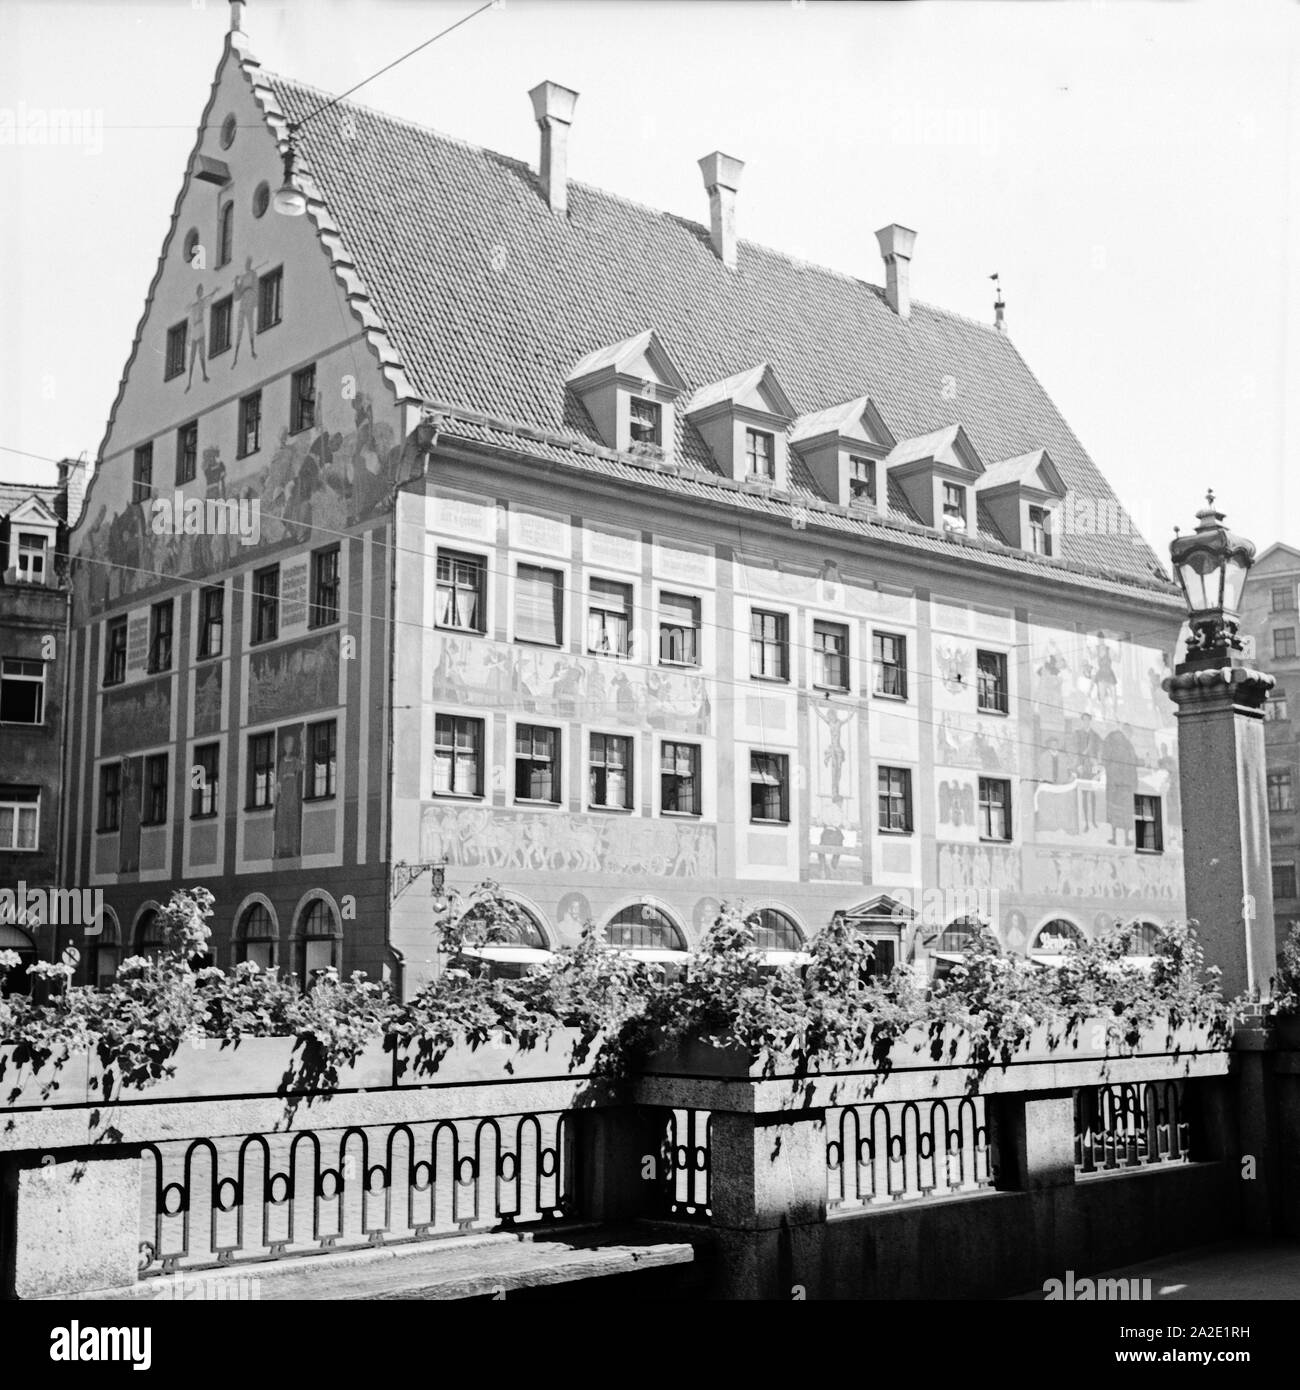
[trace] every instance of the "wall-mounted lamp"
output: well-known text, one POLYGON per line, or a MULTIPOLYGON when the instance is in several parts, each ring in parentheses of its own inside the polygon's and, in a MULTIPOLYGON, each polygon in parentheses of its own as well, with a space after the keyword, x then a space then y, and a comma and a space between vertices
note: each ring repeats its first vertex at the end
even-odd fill
POLYGON ((286 216, 303 216, 307 209, 307 199, 295 183, 295 148, 294 141, 298 126, 290 122, 288 131, 287 146, 283 159, 284 177, 282 185, 274 195, 272 206, 277 213, 286 216))

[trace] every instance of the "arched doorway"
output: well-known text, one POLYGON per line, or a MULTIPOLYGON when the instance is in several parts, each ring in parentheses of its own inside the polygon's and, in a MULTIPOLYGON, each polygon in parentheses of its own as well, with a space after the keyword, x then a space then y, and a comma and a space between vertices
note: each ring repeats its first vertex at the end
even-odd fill
POLYGON ((247 962, 254 964, 262 971, 270 970, 277 965, 278 927, 271 909, 264 902, 256 901, 244 907, 236 926, 235 959, 236 964, 247 962))
POLYGON ((121 943, 120 926, 115 913, 105 906, 100 920, 101 930, 99 934, 91 938, 87 953, 87 978, 90 984, 103 988, 113 983, 121 957, 121 943))
POLYGON ((297 932, 297 973, 303 988, 308 989, 326 971, 339 969, 341 949, 341 930, 337 914, 332 903, 321 897, 312 898, 301 910, 297 932))

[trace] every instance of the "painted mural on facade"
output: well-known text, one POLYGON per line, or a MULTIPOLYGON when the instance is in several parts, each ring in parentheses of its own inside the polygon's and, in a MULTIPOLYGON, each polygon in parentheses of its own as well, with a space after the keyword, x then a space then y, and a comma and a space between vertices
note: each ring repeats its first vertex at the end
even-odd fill
POLYGON ((427 803, 421 811, 421 858, 457 866, 694 878, 716 874, 716 830, 710 825, 637 818, 608 817, 560 812, 510 813, 486 807, 452 807, 427 803))
POLYGON ((853 707, 829 701, 814 701, 809 703, 809 728, 810 738, 809 875, 812 879, 863 881, 862 812, 858 784, 861 738, 858 718, 853 707))
POLYGON ((103 697, 102 725, 100 739, 100 756, 106 757, 133 749, 154 746, 168 739, 171 722, 171 679, 165 677, 147 683, 106 692, 103 697))
POLYGON ((334 706, 338 703, 339 669, 339 634, 335 631, 315 638, 254 651, 249 658, 248 722, 254 724, 281 718, 291 714, 334 706))
POLYGON ((199 736, 215 733, 220 730, 223 677, 221 662, 212 662, 198 667, 195 678, 194 715, 194 733, 199 736))

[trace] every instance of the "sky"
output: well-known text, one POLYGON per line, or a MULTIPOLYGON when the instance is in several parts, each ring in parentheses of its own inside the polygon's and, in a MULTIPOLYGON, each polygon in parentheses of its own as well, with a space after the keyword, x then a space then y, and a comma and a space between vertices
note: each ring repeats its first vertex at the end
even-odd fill
MULTIPOLYGON (((569 150, 572 178, 705 223, 708 216, 698 158, 718 148, 746 161, 737 207, 740 236, 879 284, 884 280, 874 229, 896 221, 919 232, 912 270, 913 298, 991 322, 994 271, 1001 275, 1010 336, 1161 555, 1176 524, 1188 529, 1210 486, 1233 527, 1264 548, 1280 539, 1300 547, 1300 407, 1294 381, 1300 362, 1300 246, 1292 233, 1300 198, 1300 6, 1287 0, 1019 3, 943 0, 898 4, 773 0, 504 0, 364 87, 355 99, 516 157, 537 160, 528 89, 548 78, 580 92, 569 150)), ((230 20, 225 0, 4 0, 0 7, 0 255, 7 270, 0 341, 0 479, 51 482, 54 457, 97 454, 230 20), (60 109, 74 115, 67 143, 38 143, 32 119, 60 109)), ((353 85, 476 8, 480 0, 249 0, 242 25, 263 65, 334 93, 353 85)))

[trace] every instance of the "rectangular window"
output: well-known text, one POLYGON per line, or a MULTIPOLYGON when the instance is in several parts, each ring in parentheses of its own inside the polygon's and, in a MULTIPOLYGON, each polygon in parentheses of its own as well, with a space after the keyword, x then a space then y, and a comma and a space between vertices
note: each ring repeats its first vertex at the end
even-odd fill
POLYGON ((630 809, 632 805, 632 743, 629 737, 593 733, 590 737, 589 794, 589 806, 610 809, 630 809))
POLYGON ((97 829, 102 832, 117 832, 120 828, 121 804, 121 764, 117 762, 102 764, 99 774, 99 816, 97 829))
POLYGON ((789 823, 789 760, 787 755, 751 751, 751 821, 789 823))
POLYGON ((437 715, 435 721, 435 757, 433 790, 435 795, 478 797, 483 795, 484 721, 479 719, 437 715))
POLYGON ((0 850, 33 851, 39 849, 39 824, 40 792, 38 788, 0 786, 0 850))
POLYGON ((151 674, 170 670, 172 665, 173 601, 169 599, 153 605, 151 610, 148 663, 147 668, 151 674))
POLYGON ((283 271, 281 267, 261 276, 259 283, 258 332, 263 332, 281 322, 282 312, 283 271))
POLYGON ((945 482, 943 486, 943 514, 946 519, 964 521, 966 517, 966 489, 961 485, 945 482))
POLYGON ((1012 836, 1011 786, 1009 781, 1000 779, 979 778, 980 825, 982 838, 990 840, 1009 841, 1012 836))
POLYGON ((751 612, 751 677, 783 681, 789 678, 788 616, 754 608, 751 612))
POLYGON ((1007 713, 1009 709, 1007 658, 1005 654, 986 651, 977 651, 977 702, 979 711, 1007 713))
POLYGON ((233 303, 233 295, 228 295, 213 302, 210 318, 208 358, 214 357, 228 350, 231 346, 231 334, 233 303))
POLYGON ((750 428, 746 429, 746 455, 748 476, 775 480, 775 458, 774 435, 769 432, 750 428))
POLYGON ((1292 779, 1292 772, 1288 769, 1268 772, 1266 779, 1268 810, 1272 812, 1281 811, 1290 811, 1294 809, 1292 779))
POLYGON ((528 725, 518 725, 516 730, 515 799, 555 803, 560 801, 559 757, 559 733, 557 729, 528 725))
POLYGON ((632 444, 662 447, 662 408, 658 402, 634 397, 630 403, 630 435, 632 444))
POLYGON ((701 605, 699 598, 663 591, 660 594, 660 664, 699 666, 700 656, 699 642, 701 605))
POLYGON ((1269 722, 1280 722, 1289 720, 1287 700, 1285 692, 1276 692, 1266 699, 1265 708, 1265 720, 1269 722))
POLYGON ((44 723, 44 703, 46 662, 39 660, 4 658, 0 663, 0 723, 11 724, 40 725, 44 723))
POLYGON ((167 816, 167 805, 168 755, 164 753, 147 756, 144 761, 144 801, 142 809, 141 825, 157 825, 165 823, 167 816))
POLYGON ((849 687, 849 630, 846 625, 818 620, 814 624, 814 653, 815 669, 814 684, 821 688, 846 691, 849 687))
POLYGON ((518 564, 516 572, 515 599, 515 641, 560 646, 563 641, 563 573, 529 564, 518 564))
POLYGON ((196 420, 180 427, 177 432, 175 481, 177 486, 181 486, 195 478, 197 469, 198 451, 198 424, 196 420))
POLYGON ((230 264, 233 255, 234 205, 233 201, 227 201, 220 207, 217 246, 217 268, 230 264))
POLYGON ((485 632, 486 604, 486 562, 478 557, 440 548, 437 557, 435 625, 441 628, 476 633, 485 632))
POLYGON ((257 452, 260 447, 262 408, 262 392, 257 391, 241 399, 239 403, 238 438, 237 456, 242 458, 257 452))
POLYGON ((313 428, 316 422, 316 368, 314 364, 294 373, 291 380, 291 409, 290 432, 296 433, 313 428))
POLYGON ((1049 557, 1053 554, 1049 512, 1045 508, 1030 507, 1029 512, 1031 549, 1034 553, 1049 557))
POLYGON ((878 770, 878 826, 881 831, 908 832, 912 831, 912 806, 911 773, 909 769, 882 766, 878 770))
POLYGON ((633 589, 629 584, 592 577, 589 584, 587 648, 589 653, 625 657, 630 656, 633 589))
POLYGON ((307 729, 308 749, 310 760, 307 799, 332 799, 336 793, 336 755, 337 727, 336 720, 331 719, 310 724, 307 729))
POLYGON ((199 659, 221 656, 223 648, 224 604, 224 588, 220 585, 206 587, 201 591, 199 601, 198 654, 199 659))
POLYGON ((1272 867, 1272 890, 1274 898, 1279 900, 1294 899, 1300 896, 1297 891, 1297 871, 1295 863, 1274 863, 1272 867))
POLYGON ((127 646, 127 619, 123 617, 108 622, 106 633, 104 685, 112 685, 122 683, 125 678, 127 646))
POLYGON ((1135 848, 1140 851, 1159 852, 1163 851, 1163 833, 1161 801, 1158 796, 1136 795, 1134 799, 1135 815, 1135 848))
POLYGON ((45 534, 19 531, 17 539, 17 577, 19 581, 36 584, 45 584, 47 576, 47 557, 48 541, 45 534))
POLYGON ((191 819, 199 819, 215 816, 217 812, 219 783, 220 746, 217 742, 195 747, 192 779, 197 782, 192 789, 191 819), (198 772, 197 778, 193 779, 194 772, 198 772))
POLYGON ((268 732, 249 737, 249 775, 247 809, 258 809, 272 806, 274 797, 274 733, 268 732))
POLYGON ((309 626, 314 629, 338 622, 339 617, 340 589, 339 563, 340 559, 340 549, 338 544, 312 552, 311 560, 311 598, 309 616, 309 626))
POLYGON ((899 699, 907 699, 907 678, 906 637, 896 634, 873 632, 873 664, 875 672, 874 690, 876 694, 899 699))
POLYGON ((1296 629, 1292 627, 1274 629, 1273 633, 1274 657, 1283 659, 1296 657, 1296 629))
POLYGON ((665 741, 661 747, 661 813, 699 816, 701 812, 700 777, 700 748, 696 745, 665 741))
POLYGON ((187 341, 187 322, 181 322, 168 329, 166 339, 165 372, 165 380, 170 380, 184 373, 187 341))
POLYGON ((134 450, 133 469, 132 503, 148 503, 153 497, 152 471, 153 465, 153 446, 151 442, 138 447, 134 450))
POLYGON ((876 480, 876 465, 874 460, 857 456, 849 456, 849 492, 851 501, 860 501, 875 505, 877 501, 876 480))
POLYGON ((1290 585, 1282 585, 1271 588, 1271 612, 1278 612, 1288 611, 1295 607, 1294 596, 1294 587, 1290 585))
POLYGON ((252 597, 252 645, 275 640, 278 635, 278 596, 279 565, 274 565, 255 572, 253 576, 252 597))

